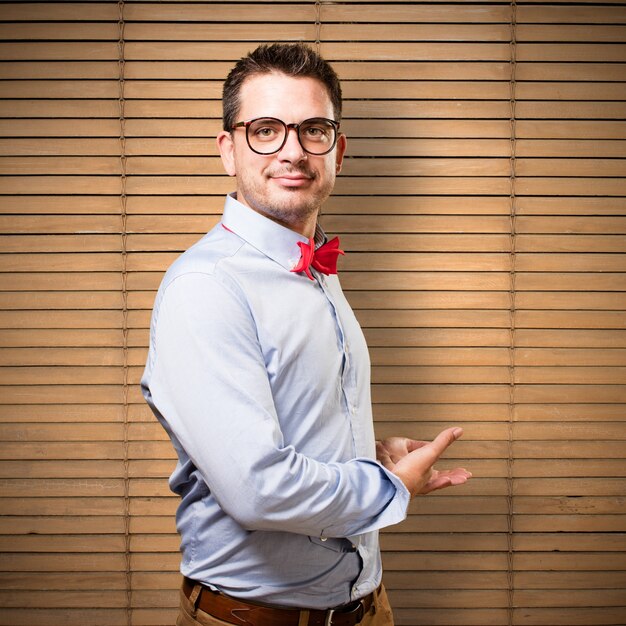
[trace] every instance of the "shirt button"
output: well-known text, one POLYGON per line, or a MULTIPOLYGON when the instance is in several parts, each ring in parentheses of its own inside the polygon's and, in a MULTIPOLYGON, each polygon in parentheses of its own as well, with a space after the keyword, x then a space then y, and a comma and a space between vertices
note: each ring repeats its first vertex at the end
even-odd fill
POLYGON ((326 542, 327 540, 327 538, 325 537, 321 537, 320 539, 322 542, 326 542))

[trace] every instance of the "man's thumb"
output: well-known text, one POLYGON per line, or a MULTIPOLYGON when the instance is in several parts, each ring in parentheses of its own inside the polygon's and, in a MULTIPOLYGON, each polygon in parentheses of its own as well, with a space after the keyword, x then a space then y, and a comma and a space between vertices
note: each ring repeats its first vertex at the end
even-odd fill
POLYGON ((451 427, 439 433, 432 442, 432 447, 438 458, 454 441, 455 441, 461 437, 463 433, 463 429, 459 427, 451 427))

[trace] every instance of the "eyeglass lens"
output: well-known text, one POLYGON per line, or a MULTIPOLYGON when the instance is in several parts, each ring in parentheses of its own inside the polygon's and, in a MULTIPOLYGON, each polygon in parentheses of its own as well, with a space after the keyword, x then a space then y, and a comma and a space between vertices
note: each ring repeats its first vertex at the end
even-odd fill
MULTIPOLYGON (((287 125, 280 120, 272 118, 260 118, 251 122, 247 128, 247 139, 251 149, 261 154, 271 154, 281 149, 286 140, 288 129, 287 125)), ((297 128, 298 138, 303 149, 310 154, 319 155, 329 152, 334 146, 336 138, 336 128, 330 121, 323 118, 312 118, 301 123, 297 128)))

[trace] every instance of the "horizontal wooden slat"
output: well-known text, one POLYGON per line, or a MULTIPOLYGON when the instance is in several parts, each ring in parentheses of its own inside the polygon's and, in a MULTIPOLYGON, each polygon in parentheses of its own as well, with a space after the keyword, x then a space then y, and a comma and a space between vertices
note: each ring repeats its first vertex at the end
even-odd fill
POLYGON ((517 46, 517 58, 520 62, 531 61, 544 61, 592 62, 596 61, 607 62, 622 62, 626 60, 626 47, 620 44, 604 43, 588 43, 578 44, 560 43, 556 44, 550 43, 537 44, 520 42, 517 46))
POLYGON ((117 62, 113 61, 75 62, 37 62, 22 61, 18 62, 0 62, 0 79, 54 79, 65 78, 70 79, 74 78, 89 79, 112 79, 117 81, 119 77, 119 66, 117 62))
MULTIPOLYGON (((526 100, 563 100, 565 105, 569 101, 587 100, 593 103, 599 100, 621 100, 626 87, 625 83, 615 82, 600 83, 596 82, 539 82, 525 81, 516 84, 516 94, 521 104, 526 100)), ((602 25, 601 32, 605 31, 606 27, 602 25)), ((559 26, 559 30, 563 27, 559 26)))
MULTIPOLYGON (((508 367, 481 366, 453 367, 411 366, 386 366, 373 369, 372 378, 374 383, 426 384, 435 383, 498 383, 505 384, 510 382, 511 376, 508 367)), ((619 385, 623 383, 626 372, 625 368, 603 367, 557 367, 525 368, 517 365, 513 379, 517 384, 610 384, 619 385)))
MULTIPOLYGON (((42 461, 38 462, 6 461, 0 462, 0 475, 4 478, 61 478, 65 477, 82 478, 107 477, 124 478, 124 467, 122 461, 96 461, 42 461)), ((17 532, 18 524, 13 523, 13 519, 2 520, 3 528, 12 528, 17 532)), ((79 532, 75 523, 73 532, 79 532)), ((39 520, 31 520, 37 524, 39 520)), ((52 529, 46 532, 54 532, 52 529)), ((80 529, 84 528, 81 524, 80 529)), ((44 519, 41 523, 45 523, 44 519)))
MULTIPOLYGON (((388 215, 384 218, 359 216, 324 217, 325 228, 334 233, 348 233, 345 246, 351 259, 353 252, 399 249, 421 251, 429 247, 440 252, 453 251, 511 251, 510 237, 506 233, 507 217, 414 216, 410 217, 388 215), (402 237, 402 233, 420 233, 419 237, 402 237), (456 234, 456 236, 432 236, 436 233, 456 234), (366 233, 368 236, 358 237, 354 233, 366 233), (391 233, 386 238, 379 233, 391 233), (489 233, 502 234, 497 238, 489 233), (466 233, 476 233, 473 237, 466 233)), ((605 246, 616 247, 615 252, 622 252, 618 245, 626 242, 626 219, 613 217, 561 217, 557 218, 521 216, 516 219, 516 251, 534 250, 558 253, 565 247, 583 247, 582 251, 592 252, 605 246), (594 238, 586 235, 602 235, 594 238)), ((0 232, 15 234, 53 234, 77 233, 76 238, 48 237, 49 242, 73 242, 75 249, 91 245, 94 251, 107 248, 118 250, 121 240, 119 236, 121 225, 120 216, 39 216, 0 217, 0 232)), ((168 216, 128 216, 127 227, 133 241, 142 241, 139 237, 133 238, 133 233, 164 233, 161 238, 155 237, 144 240, 156 242, 170 240, 179 242, 175 249, 184 249, 185 237, 170 237, 174 233, 202 235, 218 223, 219 216, 172 215, 168 216)), ((15 240, 28 251, 30 242, 46 241, 45 237, 31 238, 4 238, 7 252, 15 240)))
MULTIPOLYGON (((494 42, 488 44, 444 43, 398 43, 374 42, 328 43, 324 42, 320 48, 322 54, 331 61, 345 61, 356 56, 365 61, 380 60, 400 60, 408 57, 413 60, 436 61, 508 61, 508 44, 494 42)), ((230 60, 245 55, 252 46, 242 43, 221 42, 218 44, 206 42, 177 42, 175 46, 167 42, 145 42, 128 41, 125 47, 125 56, 130 60, 158 60, 163 59, 186 60, 201 60, 207 58, 213 58, 217 60, 230 60)), ((59 58, 70 51, 61 43, 49 44, 47 51, 40 51, 47 58, 59 58)), ((93 59, 94 47, 87 48, 84 44, 77 44, 72 48, 84 58, 93 59)), ((20 44, 16 44, 9 50, 3 51, 0 44, 0 58, 11 58, 6 55, 19 49, 20 44)), ((105 43, 97 50, 103 59, 112 53, 105 43)), ((264 35, 260 33, 260 39, 271 39, 271 32, 269 28, 264 35)), ((38 44, 31 44, 31 49, 37 49, 38 44)), ((622 60, 618 57, 610 60, 622 60)))
MULTIPOLYGON (((263 38, 265 32, 259 28, 259 24, 237 23, 139 23, 129 22, 125 29, 125 35, 129 41, 157 40, 162 41, 210 41, 247 40, 255 42, 263 38)), ((393 26, 394 41, 414 41, 427 40, 431 41, 468 42, 504 41, 509 39, 508 27, 504 24, 404 24, 398 23, 393 26)), ((329 41, 338 40, 355 40, 376 42, 386 38, 384 28, 379 24, 334 24, 324 24, 324 39, 329 41)), ((303 19, 303 23, 273 24, 273 40, 291 41, 295 39, 312 40, 315 36, 315 24, 311 22, 310 10, 307 19, 303 19)), ((603 41, 619 40, 619 31, 615 31, 613 39, 608 35, 603 41)), ((36 32, 30 24, 23 30, 27 33, 36 32)), ((85 38, 80 30, 78 38, 85 38)), ((64 30, 69 25, 63 24, 64 30)))
MULTIPOLYGON (((461 608, 487 606, 485 607, 506 606, 507 602, 507 590, 468 590, 459 592, 447 606, 461 608)), ((404 591, 396 590, 392 595, 394 605, 401 609, 405 607, 414 607, 435 608, 441 605, 442 601, 438 594, 430 591, 404 591)), ((556 591, 540 595, 532 591, 526 591, 515 594, 515 601, 523 606, 561 606, 565 596, 556 591), (548 604, 540 604, 539 597, 543 597, 548 604)), ((577 600, 577 606, 621 606, 617 599, 619 597, 615 590, 596 590, 592 592, 582 592, 577 600)))
MULTIPOLYGON (((65 98, 92 99, 96 98, 113 99, 119 97, 119 89, 117 81, 111 80, 95 80, 91 81, 79 80, 38 80, 34 81, 18 80, 5 80, 0 87, 4 96, 16 99, 44 98, 47 96, 53 98, 65 98)), ((49 67, 51 63, 43 61, 38 64, 49 67)), ((15 61, 7 63, 15 66, 15 61)), ((49 79, 49 73, 44 77, 49 79)), ((107 107, 106 102, 103 107, 107 107)))
POLYGON ((593 24, 598 23, 603 24, 620 23, 622 24, 626 22, 626 16, 623 7, 593 6, 594 7, 587 6, 569 7, 565 11, 562 7, 549 5, 540 7, 534 6, 530 6, 520 7, 520 11, 518 17, 519 23, 570 24, 593 24))
MULTIPOLYGON (((343 172, 344 178, 354 176, 506 176, 511 168, 507 159, 469 158, 448 159, 431 157, 418 159, 406 158, 399 163, 393 159, 378 158, 375 165, 366 159, 347 158, 343 172)), ((55 157, 40 156, 36 157, 0 157, 0 171, 6 175, 61 174, 85 174, 112 175, 121 173, 119 157, 69 157, 60 164, 55 157)), ((518 175, 531 178, 540 174, 563 177, 581 176, 602 178, 621 175, 623 168, 621 159, 595 159, 582 162, 578 159, 520 159, 518 161, 518 175)), ((126 172, 131 175, 223 175, 224 171, 220 159, 200 157, 178 157, 174 158, 152 157, 128 157, 126 172)))
POLYGON ((520 62, 516 67, 516 79, 526 81, 579 81, 599 82, 609 81, 622 74, 624 69, 623 64, 582 63, 552 63, 548 62, 540 63, 528 63, 520 62))
MULTIPOLYGON (((124 17, 130 21, 149 20, 170 22, 185 21, 229 21, 235 19, 239 21, 251 20, 258 21, 309 21, 312 16, 312 8, 305 4, 294 5, 294 11, 287 15, 281 6, 271 7, 247 4, 231 3, 227 4, 219 3, 207 5, 188 5, 189 11, 182 18, 179 6, 170 6, 152 3, 142 3, 130 7, 124 17)), ((361 6, 348 4, 324 6, 324 22, 346 21, 351 22, 467 22, 478 23, 507 21, 508 13, 506 8, 498 7, 485 8, 477 6, 462 7, 452 16, 446 8, 429 5, 418 7, 406 7, 401 4, 391 13, 383 3, 369 5, 366 20, 361 6)))
POLYGON ((51 40, 80 40, 103 41, 116 39, 119 35, 119 26, 113 21, 100 23, 92 22, 74 23, 70 22, 62 23, 37 22, 25 23, 0 23, 0 40, 27 41, 42 39, 51 40))
POLYGON ((100 422, 122 422, 124 418, 124 411, 122 406, 89 404, 71 406, 57 405, 48 403, 40 405, 4 404, 0 406, 0 419, 4 422, 16 422, 25 423, 42 421, 47 422, 89 421, 100 422))
POLYGON ((372 348, 371 353, 372 360, 375 365, 409 365, 438 366, 443 364, 472 366, 497 365, 508 366, 513 358, 518 366, 535 367, 555 366, 602 365, 626 365, 626 350, 617 348, 611 349, 583 349, 571 348, 561 349, 543 348, 515 349, 515 354, 512 358, 508 348, 382 348, 372 348))
POLYGON ((576 25, 564 24, 553 25, 549 24, 536 24, 518 23, 516 30, 516 41, 542 41, 546 42, 563 41, 605 42, 623 42, 626 35, 626 30, 623 25, 593 24, 576 25))
POLYGON ((79 19, 84 21, 95 20, 104 20, 116 21, 120 13, 112 6, 100 5, 96 3, 82 3, 70 4, 62 2, 38 3, 23 2, 25 3, 8 3, 2 7, 1 16, 3 20, 12 21, 43 21, 50 22, 79 19))
MULTIPOLYGON (((421 589, 437 589, 449 584, 452 588, 459 589, 500 589, 508 587, 506 577, 500 572, 481 572, 481 576, 469 576, 464 572, 423 572, 418 570, 401 572, 393 571, 385 571, 385 585, 388 590, 412 588, 421 589)), ((541 589, 558 587, 558 583, 565 584, 570 588, 590 588, 609 589, 616 585, 620 585, 625 576, 626 572, 534 572, 530 573, 522 572, 516 572, 514 576, 515 587, 519 589, 534 588, 539 584, 541 589)))
POLYGON ((50 44, 41 42, 17 43, 0 43, 0 59, 5 60, 94 60, 117 60, 118 52, 116 42, 90 42, 86 43, 70 42, 55 42, 50 44))

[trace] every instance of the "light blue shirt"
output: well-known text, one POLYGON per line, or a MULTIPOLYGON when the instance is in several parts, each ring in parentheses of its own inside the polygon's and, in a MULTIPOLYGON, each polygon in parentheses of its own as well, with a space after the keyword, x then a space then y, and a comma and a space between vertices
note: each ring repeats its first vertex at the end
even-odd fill
POLYGON ((364 337, 335 275, 327 276, 312 270, 315 280, 291 271, 301 257, 297 242, 307 239, 248 208, 229 195, 221 222, 177 260, 166 273, 157 295, 152 318, 149 355, 142 382, 144 396, 171 439, 179 460, 170 480, 170 488, 181 496, 176 525, 181 536, 182 574, 236 597, 281 605, 322 609, 343 604, 368 594, 379 585, 382 573, 377 530, 405 519, 410 495, 401 481, 376 461, 371 408, 369 359, 364 337))

